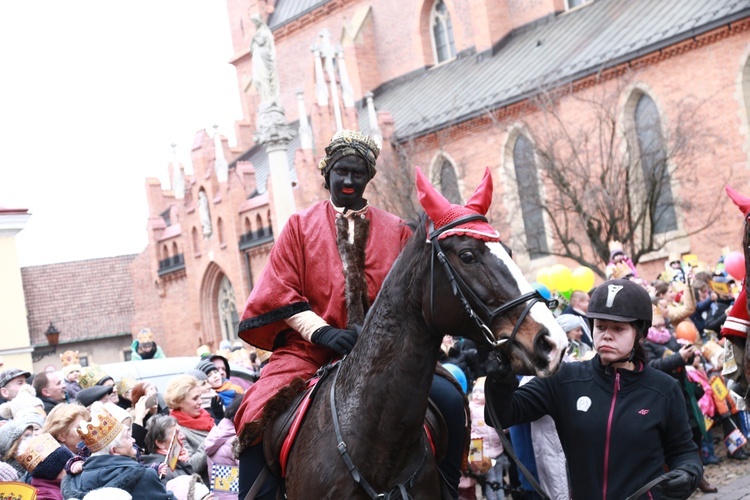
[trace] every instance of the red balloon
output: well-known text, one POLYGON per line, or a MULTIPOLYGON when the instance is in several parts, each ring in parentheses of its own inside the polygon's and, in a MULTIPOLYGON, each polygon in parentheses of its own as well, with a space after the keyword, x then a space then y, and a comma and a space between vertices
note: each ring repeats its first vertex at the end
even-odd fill
POLYGON ((746 272, 744 255, 738 251, 731 251, 724 258, 724 266, 726 271, 737 281, 742 281, 745 277, 746 272))

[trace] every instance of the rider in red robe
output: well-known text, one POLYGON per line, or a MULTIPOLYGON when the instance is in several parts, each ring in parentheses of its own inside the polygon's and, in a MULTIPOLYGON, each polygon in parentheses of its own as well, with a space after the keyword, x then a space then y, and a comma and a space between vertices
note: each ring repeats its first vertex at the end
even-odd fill
MULTIPOLYGON (((259 379, 247 392, 235 418, 240 444, 240 498, 244 498, 265 463, 262 449, 263 409, 268 400, 296 377, 311 378, 320 367, 340 355, 347 354, 354 345, 367 310, 374 300, 389 270, 411 234, 409 227, 398 217, 369 205, 363 197, 365 186, 376 173, 375 164, 379 150, 372 139, 356 131, 341 131, 334 136, 319 167, 331 195, 330 200, 318 203, 290 217, 274 245, 262 274, 250 295, 240 323, 239 336, 251 345, 274 352, 259 379)), ((274 498, 275 484, 266 483, 256 498, 274 498)))

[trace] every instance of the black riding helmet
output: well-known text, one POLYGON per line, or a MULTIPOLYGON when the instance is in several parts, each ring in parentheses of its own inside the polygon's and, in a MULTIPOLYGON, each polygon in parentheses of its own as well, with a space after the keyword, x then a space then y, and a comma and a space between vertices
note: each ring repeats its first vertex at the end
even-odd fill
POLYGON ((645 336, 652 323, 653 312, 651 298, 647 291, 640 285, 630 280, 624 279, 615 279, 603 283, 594 289, 590 301, 587 314, 593 332, 593 319, 603 319, 620 322, 638 322, 636 329, 641 336, 645 336))

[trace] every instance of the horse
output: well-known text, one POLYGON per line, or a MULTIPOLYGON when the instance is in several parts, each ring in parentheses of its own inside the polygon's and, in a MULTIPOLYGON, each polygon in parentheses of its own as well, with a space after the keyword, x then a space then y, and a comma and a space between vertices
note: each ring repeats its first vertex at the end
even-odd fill
POLYGON ((355 348, 340 362, 336 374, 322 379, 289 455, 286 468, 285 489, 288 498, 429 498, 441 498, 440 481, 435 455, 426 441, 423 429, 429 393, 443 335, 450 334, 467 337, 501 354, 519 372, 548 377, 558 369, 567 345, 566 336, 555 320, 546 300, 529 284, 484 216, 491 202, 492 184, 488 168, 480 186, 465 206, 450 205, 417 168, 417 190, 425 215, 390 271, 366 317, 355 348))

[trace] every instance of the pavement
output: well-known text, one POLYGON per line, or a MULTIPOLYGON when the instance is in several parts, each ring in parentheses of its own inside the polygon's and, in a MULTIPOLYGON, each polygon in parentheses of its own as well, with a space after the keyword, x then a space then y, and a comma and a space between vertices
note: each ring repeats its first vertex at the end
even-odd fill
POLYGON ((705 494, 698 492, 689 498, 714 499, 729 500, 750 499, 750 474, 744 474, 732 480, 725 484, 718 486, 718 493, 705 494))

